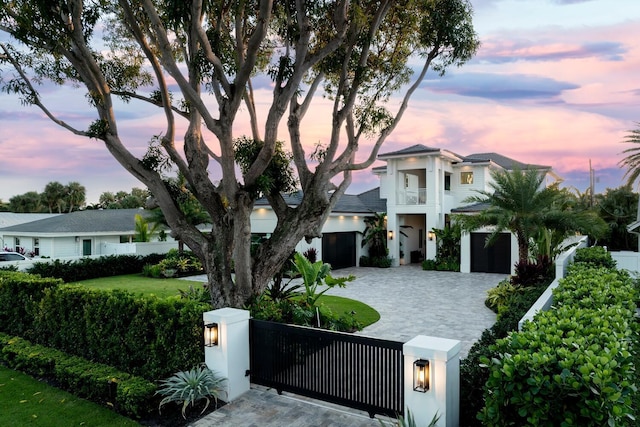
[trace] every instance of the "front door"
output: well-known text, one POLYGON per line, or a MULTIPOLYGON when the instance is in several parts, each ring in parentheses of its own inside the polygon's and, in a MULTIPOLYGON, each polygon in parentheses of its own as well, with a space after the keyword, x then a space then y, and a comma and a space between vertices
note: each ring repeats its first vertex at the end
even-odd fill
POLYGON ((82 245, 83 251, 82 255, 84 256, 88 256, 92 255, 92 240, 90 239, 84 239, 82 243, 84 244, 82 245))

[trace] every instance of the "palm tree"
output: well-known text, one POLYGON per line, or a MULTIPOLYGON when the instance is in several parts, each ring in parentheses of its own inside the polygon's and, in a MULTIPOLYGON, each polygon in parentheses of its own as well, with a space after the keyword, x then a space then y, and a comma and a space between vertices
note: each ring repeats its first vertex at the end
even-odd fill
POLYGON ((571 233, 580 232, 599 235, 604 232, 605 225, 594 212, 585 210, 573 210, 565 201, 565 192, 559 191, 557 184, 547 187, 543 186, 545 175, 534 169, 505 171, 495 170, 491 172, 492 181, 490 185, 492 191, 478 191, 479 195, 467 198, 464 202, 488 204, 488 208, 475 215, 457 215, 456 219, 465 231, 472 231, 487 226, 492 226, 493 230, 487 241, 487 245, 493 244, 502 232, 509 231, 515 234, 518 244, 519 262, 527 262, 529 258, 529 249, 532 238, 545 229, 552 231, 565 237, 571 233))
POLYGON ((640 122, 636 122, 637 128, 629 131, 623 142, 628 143, 635 144, 635 146, 628 148, 623 151, 627 156, 619 162, 619 167, 626 167, 627 170, 624 176, 627 180, 628 185, 632 185, 637 181, 640 176, 640 122))
POLYGON ((369 244, 369 257, 386 257, 387 253, 386 241, 386 213, 375 213, 374 216, 364 218, 365 228, 361 245, 363 247, 369 244))

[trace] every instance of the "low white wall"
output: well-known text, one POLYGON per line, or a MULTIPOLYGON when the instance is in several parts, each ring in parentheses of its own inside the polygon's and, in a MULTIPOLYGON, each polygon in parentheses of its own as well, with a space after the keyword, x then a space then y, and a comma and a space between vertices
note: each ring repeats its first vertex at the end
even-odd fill
POLYGON ((640 252, 622 251, 618 252, 610 252, 611 256, 616 262, 617 268, 626 270, 634 275, 638 275, 638 272, 640 272, 640 252))
POLYGON ((557 258, 555 263, 556 267, 556 276, 554 280, 520 320, 518 323, 518 330, 522 330, 522 327, 526 321, 532 321, 536 314, 540 311, 544 311, 549 309, 553 302, 553 291, 558 285, 561 278, 565 277, 567 269, 570 264, 574 259, 576 250, 588 246, 588 236, 581 236, 577 241, 577 245, 573 246, 563 253, 557 258))
POLYGON ((178 249, 178 242, 174 241, 170 242, 145 242, 123 243, 114 243, 100 242, 100 251, 101 255, 111 255, 134 254, 144 256, 156 253, 161 254, 166 253, 171 249, 178 249))

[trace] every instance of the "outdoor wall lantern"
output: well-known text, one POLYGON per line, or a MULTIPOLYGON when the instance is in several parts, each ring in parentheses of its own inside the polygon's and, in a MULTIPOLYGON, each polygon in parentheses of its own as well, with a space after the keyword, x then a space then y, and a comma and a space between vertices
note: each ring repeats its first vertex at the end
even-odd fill
POLYGON ((414 391, 425 393, 429 390, 429 360, 418 359, 413 363, 414 371, 413 373, 414 391))
POLYGON ((388 231, 388 234, 389 240, 393 240, 393 231, 388 231))
POLYGON ((428 234, 428 239, 429 241, 433 241, 435 237, 435 233, 433 231, 429 231, 428 234))
POLYGON ((216 323, 210 323, 205 325, 205 329, 204 344, 207 347, 211 347, 218 346, 219 340, 219 325, 216 323))

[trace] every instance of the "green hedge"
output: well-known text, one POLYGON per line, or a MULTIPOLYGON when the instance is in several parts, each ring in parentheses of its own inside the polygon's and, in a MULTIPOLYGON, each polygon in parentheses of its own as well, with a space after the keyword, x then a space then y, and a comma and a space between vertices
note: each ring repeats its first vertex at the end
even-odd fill
POLYGON ((15 335, 26 336, 33 334, 33 321, 39 309, 38 306, 40 301, 44 295, 45 290, 55 288, 62 284, 61 280, 50 278, 43 278, 22 272, 0 271, 0 331, 5 331, 15 335))
POLYGON ((147 256, 129 255, 116 255, 104 256, 97 258, 83 258, 76 260, 45 262, 36 262, 27 272, 39 275, 43 277, 53 277, 61 279, 66 283, 74 282, 96 278, 128 274, 140 273, 145 265, 150 264, 156 264, 164 259, 164 255, 152 254, 147 256))
POLYGON ((497 357, 482 360, 491 368, 485 391, 485 406, 480 416, 485 426, 517 425, 562 426, 636 425, 634 419, 637 409, 633 406, 637 391, 634 357, 638 341, 638 324, 634 316, 637 290, 628 274, 609 269, 593 267, 587 264, 575 264, 554 292, 554 309, 538 314, 533 322, 526 322, 522 332, 510 334, 506 339, 498 340, 495 348, 497 357))
POLYGON ((195 366, 203 361, 202 313, 209 308, 208 304, 177 298, 164 298, 137 296, 121 290, 106 291, 85 288, 79 285, 61 285, 59 280, 45 279, 25 274, 2 272, 0 276, 0 330, 13 335, 19 335, 36 343, 63 351, 67 353, 113 366, 123 371, 152 380, 169 376, 175 372, 195 366))
POLYGON ((8 367, 55 382, 58 387, 67 390, 80 397, 108 406, 125 415, 136 418, 142 417, 148 414, 157 407, 158 399, 154 396, 157 388, 155 384, 143 378, 134 376, 103 364, 92 362, 76 356, 71 356, 58 350, 48 348, 37 344, 33 344, 26 340, 0 333, 0 356, 2 360, 8 367))

